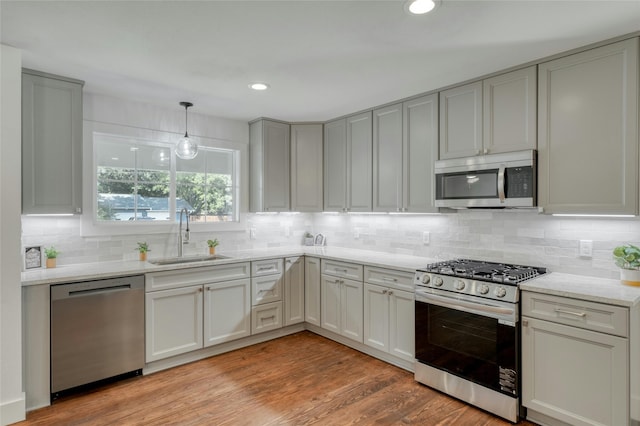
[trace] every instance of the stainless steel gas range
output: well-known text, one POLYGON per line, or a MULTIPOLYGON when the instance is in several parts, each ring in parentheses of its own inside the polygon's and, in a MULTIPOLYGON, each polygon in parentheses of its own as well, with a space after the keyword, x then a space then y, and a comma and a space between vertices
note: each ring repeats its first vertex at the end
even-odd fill
POLYGON ((460 259, 431 264, 415 272, 415 349, 416 355, 415 380, 500 416, 515 423, 520 415, 520 374, 519 283, 535 278, 548 272, 545 268, 504 264, 460 259))

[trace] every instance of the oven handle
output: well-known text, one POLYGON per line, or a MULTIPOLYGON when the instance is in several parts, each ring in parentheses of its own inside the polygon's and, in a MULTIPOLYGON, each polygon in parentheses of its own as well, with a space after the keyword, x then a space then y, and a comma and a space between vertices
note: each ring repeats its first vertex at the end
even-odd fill
POLYGON ((420 294, 416 294, 416 301, 429 303, 447 308, 471 313, 498 319, 508 320, 515 323, 517 314, 516 309, 488 305, 470 302, 432 294, 430 293, 422 293, 420 294))

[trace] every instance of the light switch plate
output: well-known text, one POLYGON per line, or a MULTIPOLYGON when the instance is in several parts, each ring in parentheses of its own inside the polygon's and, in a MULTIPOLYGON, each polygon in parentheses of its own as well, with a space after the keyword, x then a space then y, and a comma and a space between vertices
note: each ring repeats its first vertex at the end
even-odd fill
POLYGON ((428 231, 424 231, 422 235, 422 241, 424 245, 428 245, 430 242, 430 232, 428 231))
POLYGON ((591 240, 580 240, 579 247, 579 256, 585 258, 591 258, 593 253, 593 241, 591 240))

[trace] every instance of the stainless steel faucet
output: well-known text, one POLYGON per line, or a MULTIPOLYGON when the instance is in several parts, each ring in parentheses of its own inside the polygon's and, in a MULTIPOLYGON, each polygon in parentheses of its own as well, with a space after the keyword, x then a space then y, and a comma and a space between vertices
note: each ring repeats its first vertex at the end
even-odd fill
POLYGON ((190 238, 189 221, 189 214, 187 208, 182 208, 180 212, 179 224, 178 241, 178 257, 183 257, 183 244, 188 244, 190 238), (186 217, 186 229, 183 237, 182 230, 182 223, 183 211, 186 217))

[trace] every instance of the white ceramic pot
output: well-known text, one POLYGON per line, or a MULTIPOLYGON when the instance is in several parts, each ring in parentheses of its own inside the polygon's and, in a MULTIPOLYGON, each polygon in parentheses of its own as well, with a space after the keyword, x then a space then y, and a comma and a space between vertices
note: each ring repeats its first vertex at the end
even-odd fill
POLYGON ((621 280, 623 284, 631 286, 640 286, 640 270, 626 269, 621 269, 621 280))

